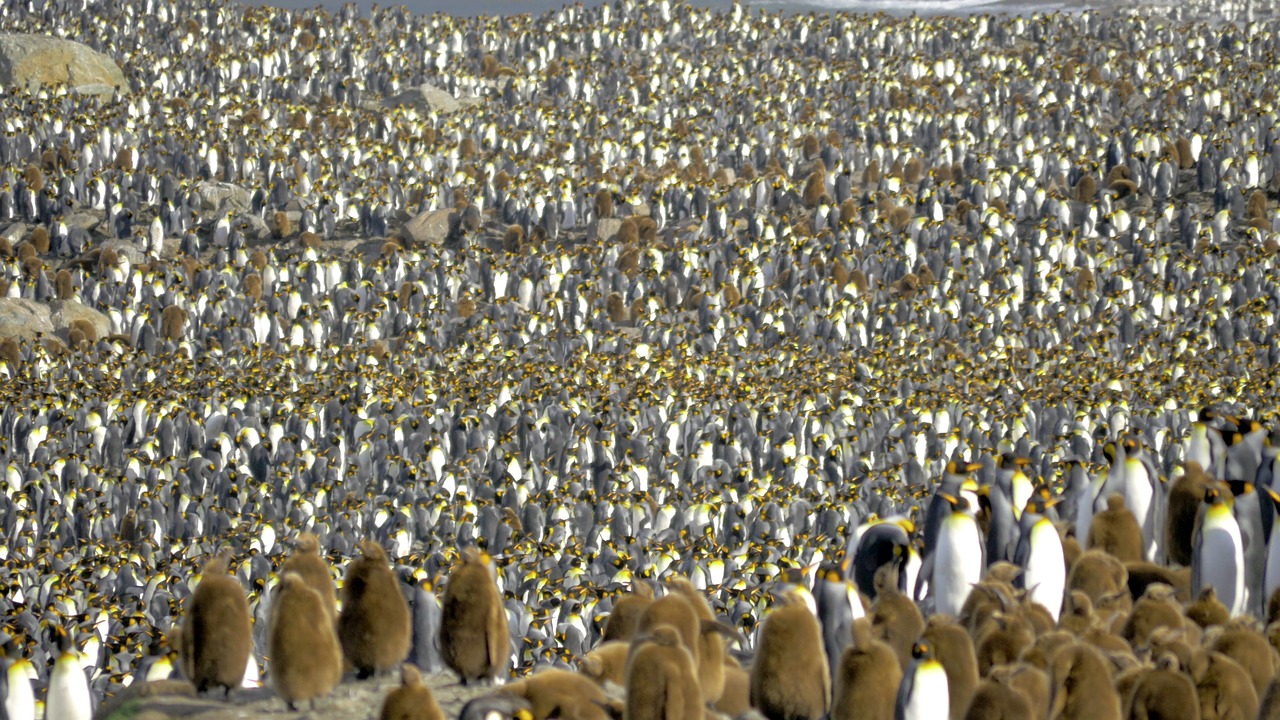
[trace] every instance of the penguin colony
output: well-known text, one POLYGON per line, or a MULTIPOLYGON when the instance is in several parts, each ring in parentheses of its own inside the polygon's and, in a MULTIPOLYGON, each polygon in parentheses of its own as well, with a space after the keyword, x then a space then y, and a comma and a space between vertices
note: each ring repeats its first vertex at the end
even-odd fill
MULTIPOLYGON (((233 6, 220 1, 0 4, 0 30, 64 35, 102 50, 121 62, 130 88, 109 98, 5 88, 0 136, 0 296, 44 303, 63 300, 103 312, 106 330, 81 322, 60 337, 0 339, 0 613, 3 613, 9 717, 77 717, 140 681, 184 674, 215 696, 263 683, 291 704, 322 703, 340 650, 344 672, 389 674, 406 658, 422 673, 460 672, 470 683, 523 676, 536 666, 581 671, 641 694, 664 692, 663 714, 1251 717, 1278 704, 1272 641, 1280 553, 1274 553, 1280 133, 1273 84, 1279 34, 1263 3, 1177 7, 1176 11, 922 18, 747 10, 628 0, 531 18, 414 17, 395 7, 333 13, 233 6), (453 567, 484 551, 501 613, 459 613, 506 623, 510 657, 445 647, 443 621, 453 567), (226 656, 205 674, 201 587, 247 614, 248 637, 220 638, 226 656), (460 98, 477 98, 453 114, 378 101, 428 81, 460 98), (413 242, 406 219, 442 210, 449 217, 445 242, 413 242), (408 610, 394 613, 394 630, 342 612, 369 603, 393 607, 391 579, 408 610), (802 688, 756 655, 766 647, 812 670, 802 688), (209 202, 207 184, 245 189, 244 202, 209 202), (282 671, 298 656, 317 665, 297 675, 282 671), (291 544, 312 559, 286 570, 291 544), (332 587, 305 568, 324 561, 332 587)), ((486 702, 569 713, 542 687, 576 699, 597 698, 563 674, 534 674, 486 702)), ((658 711, 652 702, 581 702, 573 713, 658 711)), ((402 670, 408 697, 425 686, 402 670)))

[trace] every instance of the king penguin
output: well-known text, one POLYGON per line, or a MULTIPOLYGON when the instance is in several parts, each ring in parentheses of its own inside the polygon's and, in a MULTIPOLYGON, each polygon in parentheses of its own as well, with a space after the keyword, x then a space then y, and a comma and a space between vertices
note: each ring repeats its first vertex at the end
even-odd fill
POLYGON ((1193 546, 1191 589, 1192 596, 1198 596, 1203 588, 1213 586, 1219 598, 1234 618, 1244 612, 1246 608, 1243 544, 1239 526, 1232 512, 1226 488, 1221 484, 1215 484, 1206 491, 1204 501, 1206 505, 1193 546))
POLYGON ((843 653, 836 668, 831 713, 831 720, 893 720, 897 689, 901 683, 903 673, 894 650, 887 644, 873 637, 871 625, 867 619, 854 621, 851 631, 852 643, 843 653))
POLYGON ((282 577, 289 572, 297 573, 320 597, 325 610, 331 619, 336 619, 336 592, 334 582, 327 563, 321 556, 318 536, 309 532, 302 532, 295 539, 296 552, 284 562, 280 572, 282 577))
MULTIPOLYGON (((36 679, 35 669, 30 660, 17 655, 9 661, 3 679, 3 707, 7 720, 35 720, 36 716, 35 696, 31 682, 36 679)), ((16 642, 10 647, 10 652, 17 652, 16 642)))
POLYGON ((817 720, 827 714, 830 704, 830 676, 813 598, 806 589, 794 585, 783 595, 781 605, 771 610, 765 619, 758 639, 756 656, 750 674, 750 703, 770 720, 817 720))
POLYGON ((222 687, 228 695, 232 689, 240 686, 249 663, 252 647, 252 634, 247 596, 239 581, 229 574, 230 555, 223 553, 208 563, 191 598, 185 623, 180 634, 184 671, 199 693, 214 687, 222 687))
MULTIPOLYGON (((1280 541, 1270 541, 1267 546, 1264 575, 1262 601, 1264 606, 1269 603, 1277 588, 1280 588, 1280 541)), ((1280 492, 1269 487, 1265 488, 1266 497, 1264 501, 1274 508, 1272 524, 1271 538, 1280 538, 1276 531, 1280 528, 1280 492)))
POLYGON ((277 693, 292 711, 299 701, 312 701, 328 694, 341 679, 343 668, 343 654, 335 629, 333 617, 321 596, 299 573, 285 572, 272 604, 269 636, 270 680, 277 693))
POLYGON ((57 656, 49 677, 49 685, 45 701, 45 720, 91 720, 93 713, 92 701, 81 656, 68 632, 60 626, 54 626, 53 631, 56 636, 57 656))
POLYGON ((950 717, 950 698, 946 673, 942 665, 934 656, 932 647, 928 641, 922 639, 913 645, 912 652, 913 662, 904 675, 897 695, 894 720, 933 720, 950 717))
POLYGON ((470 546, 463 551, 461 564, 454 568, 448 579, 443 600, 440 630, 440 648, 445 664, 459 676, 464 684, 480 681, 492 681, 505 676, 511 655, 507 616, 488 555, 470 546))
POLYGON ((342 590, 342 609, 338 619, 337 629, 344 655, 356 670, 358 678, 365 679, 394 667, 407 656, 411 639, 409 610, 382 546, 370 539, 360 542, 361 555, 348 563, 342 590))
POLYGON ((1055 526, 1044 513, 1053 503, 1037 496, 1028 503, 1020 519, 1020 536, 1013 562, 1024 570, 1018 581, 1018 585, 1027 591, 1031 600, 1045 607, 1056 624, 1060 614, 1065 590, 1066 574, 1065 558, 1061 538, 1055 526))
POLYGON ((838 565, 829 562, 820 567, 814 581, 814 596, 819 620, 822 626, 824 650, 827 656, 828 664, 834 675, 842 654, 850 642, 852 623, 866 615, 858 592, 842 576, 838 565))
POLYGON ((950 495, 942 495, 952 508, 950 514, 944 522, 939 534, 938 546, 933 558, 930 583, 935 612, 958 616, 973 585, 981 580, 985 566, 982 537, 967 498, 950 495))

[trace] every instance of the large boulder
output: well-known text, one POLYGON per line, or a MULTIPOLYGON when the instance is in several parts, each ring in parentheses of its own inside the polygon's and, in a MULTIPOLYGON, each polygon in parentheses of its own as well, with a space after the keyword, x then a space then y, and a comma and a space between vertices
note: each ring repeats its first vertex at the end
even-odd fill
POLYGON ((248 190, 232 183, 216 181, 201 181, 194 186, 199 209, 205 211, 245 211, 249 210, 253 194, 248 190))
POLYGON ((445 210, 424 211, 407 222, 403 227, 402 232, 412 243, 420 245, 430 244, 439 245, 443 244, 447 239, 451 223, 450 217, 454 210, 443 209, 445 210))
POLYGON ((111 323, 109 317, 104 314, 85 305, 78 300, 55 300, 50 303, 50 320, 58 335, 65 340, 74 321, 83 320, 87 322, 94 328, 97 338, 103 338, 111 333, 111 323))
POLYGON ((471 103, 463 103, 453 97, 450 93, 429 84, 424 84, 419 86, 407 89, 385 99, 381 102, 384 108, 391 108, 409 106, 416 108, 421 111, 427 111, 442 114, 450 114, 471 103))
POLYGON ((118 89, 127 90, 128 84, 119 66, 108 56, 77 42, 42 35, 9 33, 0 35, 0 82, 6 89, 16 86, 34 90, 43 85, 65 85, 82 94, 110 95, 118 89))
POLYGON ((611 242, 616 238, 620 230, 622 224, 622 220, 617 218, 601 218, 589 224, 587 231, 588 240, 594 242, 611 242))
POLYGON ((55 335, 55 328, 52 322, 50 308, 44 304, 31 300, 19 298, 0 298, 0 337, 10 337, 34 340, 39 335, 50 337, 55 335))

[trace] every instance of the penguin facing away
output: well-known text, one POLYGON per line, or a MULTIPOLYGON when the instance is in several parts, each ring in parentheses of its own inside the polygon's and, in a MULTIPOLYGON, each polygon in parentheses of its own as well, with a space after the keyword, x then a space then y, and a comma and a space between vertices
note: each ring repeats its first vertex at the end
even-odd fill
POLYGON ((409 611, 383 547, 370 539, 360 542, 361 555, 351 560, 348 565, 342 589, 343 601, 337 624, 338 635, 345 657, 356 670, 358 679, 364 679, 393 668, 407 656, 411 637, 409 611))
POLYGON ((511 656, 507 617, 488 556, 475 547, 463 550, 461 563, 453 569, 447 582, 441 609, 440 648, 445 664, 459 676, 464 684, 480 681, 492 681, 506 674, 511 656))

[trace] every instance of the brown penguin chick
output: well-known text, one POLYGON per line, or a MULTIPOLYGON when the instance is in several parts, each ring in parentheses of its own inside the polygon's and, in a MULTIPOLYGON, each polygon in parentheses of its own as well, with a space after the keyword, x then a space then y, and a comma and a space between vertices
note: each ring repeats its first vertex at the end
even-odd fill
POLYGON ((571 671, 552 668, 540 671, 520 681, 503 688, 498 692, 524 698, 529 702, 534 720, 546 720, 550 718, 562 718, 566 720, 609 720, 605 708, 608 698, 603 689, 589 678, 571 671))
POLYGON ((1184 566, 1190 566, 1191 562, 1195 528, 1199 512, 1205 493, 1212 481, 1197 462, 1190 461, 1185 465, 1183 474, 1174 480, 1170 486, 1166 502, 1166 515, 1164 539, 1164 549, 1169 562, 1184 566))
POLYGON ((614 197, 612 192, 607 189, 601 189, 596 192, 594 203, 596 218, 597 220, 611 218, 614 216, 614 197))
POLYGON ((1268 684, 1268 688, 1260 699, 1257 720, 1280 720, 1280 676, 1268 684))
POLYGON ((993 667, 1017 661, 1025 651, 1034 644, 1035 634, 1032 625, 1024 614, 1015 610, 994 615, 978 636, 976 655, 979 673, 985 677, 993 667))
POLYGON ((620 597, 616 600, 603 629, 602 642, 617 641, 630 641, 635 634, 641 616, 647 607, 654 602, 652 587, 644 583, 634 583, 632 593, 620 597))
POLYGON ((462 562, 450 572, 442 602, 442 612, 439 636, 441 654, 446 665, 459 675, 463 684, 479 681, 489 681, 506 674, 511 654, 507 615, 490 563, 488 555, 473 547, 463 550, 462 562))
POLYGON ((1071 645, 1078 640, 1077 636, 1063 630, 1055 630, 1043 634, 1037 637, 1032 645, 1024 650, 1018 661, 1047 671, 1050 664, 1050 660, 1061 648, 1071 645))
POLYGON ((635 635, 642 635, 661 625, 666 625, 676 629, 682 643, 694 659, 696 665, 700 630, 700 623, 697 612, 687 598, 678 593, 671 592, 655 600, 646 607, 641 614, 636 625, 635 635))
POLYGON ((686 598, 693 608, 699 620, 699 630, 695 659, 698 669, 698 679, 705 703, 712 704, 717 700, 723 690, 724 680, 723 670, 726 653, 726 636, 733 634, 733 630, 718 624, 711 608, 702 594, 691 582, 680 576, 667 581, 674 592, 686 598))
POLYGON ((222 687, 228 695, 232 689, 240 686, 249 660, 252 643, 249 609, 246 592, 238 580, 229 574, 230 555, 222 554, 210 561, 204 569, 202 577, 190 599, 186 619, 180 636, 183 664, 188 678, 199 693, 214 687, 222 687))
POLYGON ((623 720, 702 720, 704 712, 693 656, 685 646, 679 631, 668 625, 658 625, 645 631, 636 637, 627 673, 627 692, 623 720))
POLYGON ((1032 720, 1037 717, 1032 711, 1030 704, 1022 694, 1011 688, 995 681, 988 679, 979 683, 971 703, 963 714, 955 717, 967 720, 1032 720))
POLYGON ((1113 686, 1107 661, 1099 651, 1088 645, 1080 643, 1063 649, 1051 660, 1050 685, 1050 718, 1065 720, 1119 720, 1121 712, 1121 702, 1113 686))
POLYGON ((23 362, 23 358, 21 346, 18 340, 12 337, 4 337, 0 339, 0 358, 15 366, 19 365, 23 362))
POLYGON ((854 621, 852 630, 853 642, 843 652, 835 676, 831 709, 831 720, 890 720, 894 718, 897 693, 903 674, 895 650, 886 643, 874 637, 870 623, 864 617, 854 621))
POLYGON ((1154 584, 1163 584, 1172 588, 1176 597, 1180 600, 1190 599, 1190 568, 1183 568, 1165 567, 1151 562, 1132 562, 1126 564, 1128 579, 1127 583, 1130 595, 1135 599, 1143 596, 1146 592, 1147 587, 1154 584))
POLYGON ((1200 705, 1196 687, 1189 675, 1180 671, 1178 660, 1174 655, 1166 653, 1157 658, 1155 668, 1141 673, 1127 697, 1127 718, 1137 719, 1160 718, 1195 720, 1200 719, 1200 705))
POLYGON ((76 291, 73 277, 70 271, 66 269, 60 269, 55 276, 55 285, 56 297, 61 300, 71 299, 76 296, 76 291))
POLYGON ((290 710, 296 710, 297 702, 314 700, 326 695, 340 682, 343 670, 343 653, 334 628, 333 617, 321 597, 299 573, 286 571, 272 603, 268 643, 271 662, 270 680, 277 695, 283 699, 290 710))
POLYGON ((1248 673, 1258 696, 1262 696, 1271 681, 1280 669, 1280 657, 1265 637, 1250 626, 1249 622, 1241 619, 1224 626, 1221 632, 1211 639, 1206 635, 1206 645, 1209 650, 1221 653, 1233 659, 1248 673))
POLYGON ((1156 585, 1149 587, 1147 593, 1135 603, 1134 607, 1121 632, 1122 637, 1133 646, 1145 644, 1152 633, 1158 628, 1180 629, 1184 627, 1184 620, 1180 606, 1171 598, 1171 590, 1166 586, 1156 585), (1161 588, 1170 595, 1162 595, 1161 588))
POLYGON ((32 232, 28 239, 31 244, 39 254, 44 254, 49 252, 50 248, 50 236, 47 228, 41 225, 36 227, 32 232))
POLYGON ((394 574, 390 568, 385 550, 376 542, 365 540, 360 543, 361 556, 349 562, 342 588, 342 610, 338 618, 337 629, 345 657, 356 670, 359 680, 393 668, 407 657, 411 635, 409 610, 394 574))
POLYGON ((751 709, 750 698, 750 676, 748 671, 734 664, 726 664, 724 671, 724 686, 719 699, 714 703, 713 708, 718 712, 731 718, 738 718, 744 713, 751 709))
POLYGON ((1059 628, 1073 635, 1078 635, 1099 622, 1092 602, 1087 594, 1078 590, 1073 590, 1068 593, 1058 625, 1059 628))
POLYGON ((583 657, 579 664, 579 671, 598 684, 602 685, 606 682, 611 682, 623 687, 625 682, 626 664, 631 649, 628 641, 614 640, 602 643, 583 657))
POLYGON ((1207 628, 1214 625, 1225 625, 1230 619, 1230 614, 1226 607, 1217 599, 1215 590, 1213 586, 1203 588, 1198 598, 1184 609, 1187 618, 1194 622, 1202 628, 1207 628))
POLYGON ((1134 562, 1143 560, 1143 541, 1141 528, 1132 512, 1125 506, 1123 495, 1113 494, 1107 498, 1107 509, 1094 515, 1085 547, 1106 552, 1122 562, 1134 562))
POLYGON ((932 616, 926 626, 922 637, 932 645, 935 658, 941 663, 947 677, 951 717, 957 718, 963 715, 971 700, 979 679, 978 666, 974 644, 965 629, 953 620, 943 616, 932 616))
POLYGON ((1015 663, 994 668, 989 679, 1019 693, 1027 702, 1031 708, 1034 716, 1038 718, 1048 716, 1051 693, 1050 677, 1047 671, 1024 663, 1015 663))
POLYGON ((163 338, 169 340, 180 340, 184 334, 188 318, 187 310, 175 305, 169 305, 161 313, 161 333, 163 338))
POLYGON ((1257 717, 1259 703, 1257 693, 1247 672, 1235 661, 1219 652, 1209 652, 1203 672, 1195 678, 1202 720, 1246 720, 1257 717))
POLYGON ((1100 606, 1099 600, 1123 590, 1127 597, 1127 572, 1123 563, 1107 553, 1096 550, 1089 550, 1084 553, 1072 567, 1068 575, 1067 590, 1079 590, 1085 593, 1094 604, 1095 610, 1100 606))
POLYGON ((380 720, 446 720, 430 688, 425 685, 417 667, 406 663, 401 667, 402 681, 400 686, 390 690, 384 700, 379 716, 380 720))
POLYGON ((327 563, 320 555, 318 538, 314 533, 304 532, 298 535, 295 541, 295 553, 284 562, 281 568, 281 575, 292 572, 298 574, 309 587, 318 594, 325 611, 332 621, 337 618, 335 584, 327 563))
POLYGON ((911 648, 922 632, 925 626, 923 618, 916 604, 907 596, 894 591, 881 592, 872 605, 869 615, 872 626, 872 636, 887 643, 893 649, 899 660, 899 669, 904 672, 912 662, 911 648))
POLYGON ((807 590, 794 586, 782 598, 781 604, 770 611, 764 619, 750 676, 750 703, 770 720, 816 720, 826 714, 830 705, 830 675, 823 643, 821 626, 811 609, 807 590))
POLYGON ((630 246, 638 246, 640 238, 638 224, 634 218, 630 217, 623 219, 619 227, 615 241, 618 245, 624 248, 630 246))
POLYGON ((993 616, 1015 606, 1017 591, 1008 583, 991 579, 984 579, 973 587, 960 612, 960 622, 976 641, 993 616))

